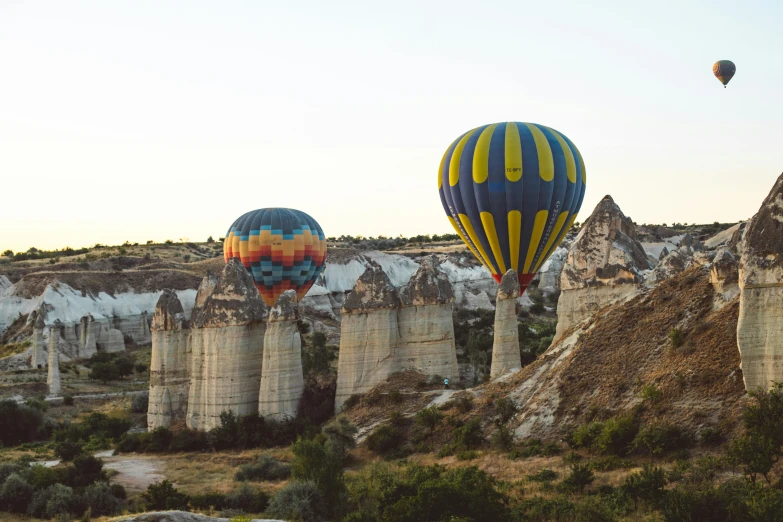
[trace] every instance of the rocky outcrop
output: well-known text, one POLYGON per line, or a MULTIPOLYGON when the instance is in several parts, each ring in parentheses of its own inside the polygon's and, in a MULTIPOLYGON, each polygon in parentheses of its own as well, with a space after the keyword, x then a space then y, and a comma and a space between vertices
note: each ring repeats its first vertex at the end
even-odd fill
POLYGON ((738 279, 738 261, 728 248, 722 246, 715 254, 711 264, 710 281, 716 292, 724 303, 731 301, 739 292, 738 279))
POLYGON ((513 370, 521 368, 517 314, 516 306, 520 291, 517 273, 513 270, 509 270, 502 278, 497 293, 494 327, 494 336, 490 378, 494 379, 513 370))
POLYGON ((56 329, 50 329, 50 338, 48 360, 48 373, 47 377, 48 391, 49 396, 54 397, 59 396, 61 388, 59 365, 59 358, 58 343, 60 336, 56 329))
POLYGON ((46 359, 46 355, 44 347, 44 340, 43 335, 45 324, 42 316, 38 314, 35 321, 33 331, 33 349, 31 359, 31 367, 35 369, 41 369, 45 367, 47 363, 46 359))
POLYGON ((365 393, 394 373, 406 369, 416 369, 428 375, 436 375, 454 380, 459 378, 456 360, 452 313, 454 294, 447 277, 439 268, 435 259, 431 258, 424 261, 406 285, 398 292, 382 269, 376 266, 369 266, 343 304, 336 398, 336 411, 351 395, 365 393))
POLYGON ((189 329, 182 305, 175 292, 166 289, 159 298, 152 320, 151 335, 152 349, 150 371, 149 403, 147 416, 148 428, 151 430, 161 426, 166 427, 177 421, 186 419, 190 377, 189 372, 190 368, 189 329))
POLYGON ((396 371, 396 350, 399 344, 399 332, 397 320, 397 312, 401 304, 397 290, 391 283, 388 277, 379 266, 369 266, 357 281, 353 290, 346 298, 341 311, 342 318, 335 407, 338 412, 342 405, 351 395, 365 393, 396 371))
POLYGON ((459 379, 453 322, 453 311, 454 293, 447 277, 438 267, 437 261, 434 257, 424 258, 417 271, 399 292, 401 304, 397 317, 399 336, 399 346, 396 352, 395 372, 406 369, 415 369, 427 375, 437 375, 455 382, 459 379))
POLYGON ((113 327, 107 322, 101 322, 96 326, 98 327, 96 346, 99 351, 103 351, 109 353, 113 353, 125 351, 125 339, 123 333, 119 330, 113 327))
POLYGON ((79 357, 88 358, 97 352, 97 345, 94 319, 90 314, 81 318, 80 323, 79 357))
POLYGON ((739 247, 741 252, 739 267, 740 308, 737 330, 737 337, 746 389, 751 390, 769 387, 773 381, 783 381, 783 290, 783 175, 781 175, 756 214, 748 224, 739 247))
POLYGON ((642 246, 636 238, 635 227, 631 219, 626 217, 610 196, 605 196, 585 222, 569 250, 561 275, 561 292, 558 302, 558 322, 555 340, 560 339, 567 330, 591 316, 600 309, 610 304, 628 299, 638 293, 643 280, 642 272, 652 267, 642 246))
POLYGON ((220 425, 220 413, 230 410, 237 416, 257 413, 263 350, 263 340, 268 309, 261 299, 250 275, 237 259, 232 259, 225 266, 219 277, 206 276, 199 290, 191 319, 191 345, 190 386, 188 400, 187 425, 192 429, 208 430, 220 425))
POLYGON ((277 300, 270 313, 264 338, 264 349, 260 388, 258 397, 259 413, 263 416, 270 416, 274 418, 292 418, 296 416, 298 405, 304 389, 304 383, 301 352, 301 338, 297 323, 298 317, 296 291, 287 289, 277 300))

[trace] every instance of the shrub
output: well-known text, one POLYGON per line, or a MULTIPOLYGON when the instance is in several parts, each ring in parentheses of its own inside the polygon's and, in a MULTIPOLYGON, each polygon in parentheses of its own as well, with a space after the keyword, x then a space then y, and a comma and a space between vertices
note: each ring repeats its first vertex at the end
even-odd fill
POLYGON ((0 508, 7 511, 19 513, 23 513, 26 511, 34 492, 34 488, 17 473, 12 473, 6 479, 0 488, 0 508))
POLYGON ((48 411, 49 405, 43 397, 30 397, 25 400, 25 405, 44 413, 48 411))
POLYGON ((594 474, 587 464, 578 463, 571 465, 571 473, 562 482, 563 490, 582 493, 584 488, 592 483, 594 479, 594 474))
POLYGON ((74 503, 74 497, 72 488, 61 484, 55 484, 47 488, 36 492, 32 499, 28 508, 28 514, 41 518, 45 518, 50 519, 56 516, 70 514, 74 503))
POLYGON ((257 513, 263 512, 266 509, 269 502, 269 498, 265 493, 256 490, 247 483, 243 483, 237 490, 225 496, 226 505, 231 508, 243 510, 244 512, 257 513))
POLYGON ((277 461, 266 455, 260 457, 253 463, 245 464, 241 465, 235 475, 234 480, 239 481, 274 481, 287 479, 291 473, 290 466, 277 461))
POLYGON ((595 421, 588 424, 582 425, 573 430, 566 438, 566 442, 573 448, 590 448, 601 433, 604 425, 600 422, 595 421))
POLYGON ((43 415, 41 411, 26 405, 19 405, 15 400, 4 400, 0 402, 0 419, 3 419, 2 429, 0 429, 0 442, 4 446, 9 447, 46 438, 46 432, 43 415))
POLYGON ((73 467, 69 469, 68 484, 74 487, 84 487, 96 481, 105 480, 106 478, 102 470, 103 466, 102 460, 91 455, 82 454, 76 457, 73 462, 73 467))
POLYGON ((126 500, 127 496, 125 489, 122 485, 116 484, 111 484, 110 489, 111 493, 117 498, 121 500, 126 500))
POLYGON ((492 437, 492 442, 495 447, 502 450, 507 451, 511 449, 513 445, 513 436, 509 428, 504 425, 500 425, 497 430, 492 437))
POLYGON ((684 338, 683 333, 681 329, 675 327, 670 330, 668 334, 668 338, 672 347, 676 349, 682 346, 684 342, 684 338))
POLYGON ((443 418, 443 416, 435 405, 430 407, 425 408, 416 413, 415 418, 416 423, 421 426, 427 428, 430 432, 432 434, 437 426, 443 418))
POLYGON ((629 469, 635 466, 632 460, 622 459, 614 455, 604 456, 590 461, 589 465, 591 469, 602 472, 611 471, 618 469, 629 469))
POLYGON ((349 420, 347 417, 341 415, 335 418, 322 428, 322 433, 326 440, 327 449, 334 455, 344 459, 346 452, 350 449, 355 447, 356 443, 354 436, 358 430, 349 420))
POLYGON ((600 434, 594 441, 594 447, 607 454, 623 456, 628 452, 639 430, 638 422, 630 415, 626 415, 621 417, 616 417, 608 420, 604 424, 600 434))
POLYGON ((162 482, 148 485, 146 492, 142 493, 142 497, 145 501, 149 510, 175 510, 186 509, 189 500, 187 496, 179 492, 167 479, 162 482))
POLYGON ((55 445, 54 452, 62 461, 69 462, 79 455, 83 452, 83 445, 79 443, 75 443, 70 441, 63 441, 55 445))
POLYGON ((388 397, 390 401, 394 404, 399 404, 403 402, 404 398, 402 394, 399 390, 394 389, 389 392, 388 397))
POLYGON ((659 467, 654 467, 648 464, 644 464, 642 471, 629 475, 625 480, 622 486, 622 491, 633 500, 635 509, 639 500, 656 505, 663 499, 665 492, 666 480, 664 470, 659 467))
POLYGON ((461 427, 454 430, 454 442, 458 448, 474 449, 480 446, 485 441, 479 418, 473 418, 461 427))
POLYGON ((291 483, 277 493, 271 500, 265 514, 277 518, 291 520, 314 521, 322 520, 326 517, 328 512, 325 500, 317 485, 310 481, 291 483))
POLYGON ((316 425, 324 423, 333 416, 335 408, 336 375, 328 374, 317 374, 308 376, 305 380, 305 386, 298 406, 297 415, 298 419, 304 419, 316 425))
POLYGON ((137 363, 134 365, 134 369, 137 374, 141 374, 145 373, 148 369, 147 365, 143 363, 137 363))
POLYGON ((394 426, 387 424, 383 424, 374 430, 367 438, 367 445, 370 450, 381 455, 385 455, 399 448, 403 442, 403 434, 394 426))
POLYGON ((466 461, 473 460, 478 458, 478 453, 474 450, 467 450, 461 451, 456 453, 457 460, 462 461, 466 461))
POLYGON ((461 413, 467 413, 472 409, 473 405, 473 396, 466 394, 452 400, 457 410, 461 413))
MULTIPOLYGON (((560 449, 556 443, 550 443, 544 444, 540 439, 532 438, 522 442, 519 447, 511 451, 509 455, 511 459, 518 459, 529 458, 535 456, 552 456, 560 453, 560 449)), ((564 461, 567 459, 564 456, 564 461)))
POLYGON ((641 398, 647 401, 655 403, 661 400, 663 394, 657 387, 655 384, 651 384, 644 386, 640 394, 641 398))
POLYGON ((66 474, 70 468, 61 468, 59 469, 49 468, 43 465, 35 464, 22 473, 26 481, 36 490, 45 488, 67 479, 66 474))
POLYGON ((0 463, 0 488, 8 477, 9 476, 14 473, 19 473, 23 469, 21 465, 13 463, 0 463))
POLYGON ((724 438, 720 431, 717 428, 709 427, 701 430, 698 436, 699 442, 703 445, 716 445, 722 442, 724 438))
POLYGON ((66 406, 73 406, 74 404, 74 400, 73 396, 69 395, 65 395, 63 398, 63 404, 66 406))
POLYGON ((636 436, 632 445, 635 450, 645 450, 652 455, 658 455, 665 452, 675 451, 688 448, 692 445, 692 437, 679 427, 665 424, 653 424, 653 425, 642 428, 636 436))
POLYGON ((362 395, 358 394, 352 394, 343 404, 343 410, 349 409, 354 407, 361 403, 362 399, 362 395))
POLYGON ((97 482, 87 487, 82 496, 82 500, 90 510, 90 515, 94 517, 113 515, 118 514, 122 508, 122 503, 118 497, 113 494, 112 489, 107 482, 97 482))
POLYGON ((528 475, 528 480, 536 482, 550 482, 554 480, 558 477, 558 473, 548 468, 545 468, 534 474, 528 475))
POLYGON ((302 482, 310 482, 314 483, 323 496, 325 502, 330 509, 335 509, 341 501, 345 489, 342 465, 342 456, 333 454, 327 446, 323 437, 319 435, 318 440, 310 440, 298 438, 291 448, 294 457, 291 467, 291 475, 293 479, 302 482))
POLYGON ((195 495, 190 497, 190 501, 189 503, 191 508, 206 511, 211 509, 222 510, 227 506, 225 495, 218 493, 206 493, 208 494, 195 495))
POLYGON ((727 459, 730 464, 742 466, 744 474, 755 484, 757 474, 761 474, 769 482, 769 472, 777 460, 780 449, 768 438, 752 432, 732 441, 727 452, 727 459))
POLYGON ((149 397, 147 393, 137 395, 133 398, 131 410, 136 413, 147 413, 149 401, 149 397))
POLYGON ((517 413, 517 409, 513 401, 509 398, 503 398, 496 401, 495 405, 498 415, 498 421, 502 424, 506 423, 517 413))

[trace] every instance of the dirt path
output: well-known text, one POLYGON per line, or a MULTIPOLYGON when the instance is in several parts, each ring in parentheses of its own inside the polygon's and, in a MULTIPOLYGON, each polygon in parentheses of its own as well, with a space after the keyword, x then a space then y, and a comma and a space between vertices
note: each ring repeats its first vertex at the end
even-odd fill
POLYGON ((163 461, 159 459, 142 456, 129 456, 122 455, 118 456, 103 457, 105 469, 117 470, 118 474, 112 478, 112 483, 120 484, 130 493, 145 491, 150 484, 162 481, 166 478, 162 473, 163 465, 163 461))

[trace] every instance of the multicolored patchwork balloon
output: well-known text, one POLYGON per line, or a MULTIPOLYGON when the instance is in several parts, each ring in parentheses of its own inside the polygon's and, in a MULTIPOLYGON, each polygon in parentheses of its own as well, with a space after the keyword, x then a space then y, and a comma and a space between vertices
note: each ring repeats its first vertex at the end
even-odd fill
POLYGON ((517 272, 522 292, 526 289, 536 272, 556 248, 573 224, 584 198, 586 177, 584 163, 578 150, 568 138, 555 130, 539 124, 508 122, 482 126, 467 132, 454 141, 443 156, 438 174, 438 187, 443 207, 457 233, 498 282, 507 270, 513 269, 517 272))
POLYGON ((718 60, 713 66, 713 73, 719 81, 723 84, 725 88, 736 72, 736 67, 734 63, 729 60, 718 60))
POLYGON ((231 225, 224 242, 224 258, 227 262, 233 258, 239 258, 253 278, 256 286, 265 303, 271 307, 283 292, 290 289, 296 290, 298 300, 305 296, 323 269, 327 247, 324 233, 319 224, 307 214, 298 210, 283 208, 269 208, 255 210, 244 214, 231 225))

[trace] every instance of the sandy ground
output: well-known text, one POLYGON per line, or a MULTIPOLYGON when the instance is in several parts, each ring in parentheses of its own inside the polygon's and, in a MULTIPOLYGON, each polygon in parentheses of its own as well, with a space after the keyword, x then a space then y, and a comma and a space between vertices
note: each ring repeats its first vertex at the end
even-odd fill
POLYGON ((112 479, 112 483, 119 484, 123 486, 129 493, 136 493, 145 491, 149 485, 158 482, 163 481, 165 477, 162 472, 164 464, 162 460, 155 458, 149 458, 145 456, 128 456, 123 455, 119 456, 102 457, 104 462, 104 468, 114 470, 118 472, 112 479))

